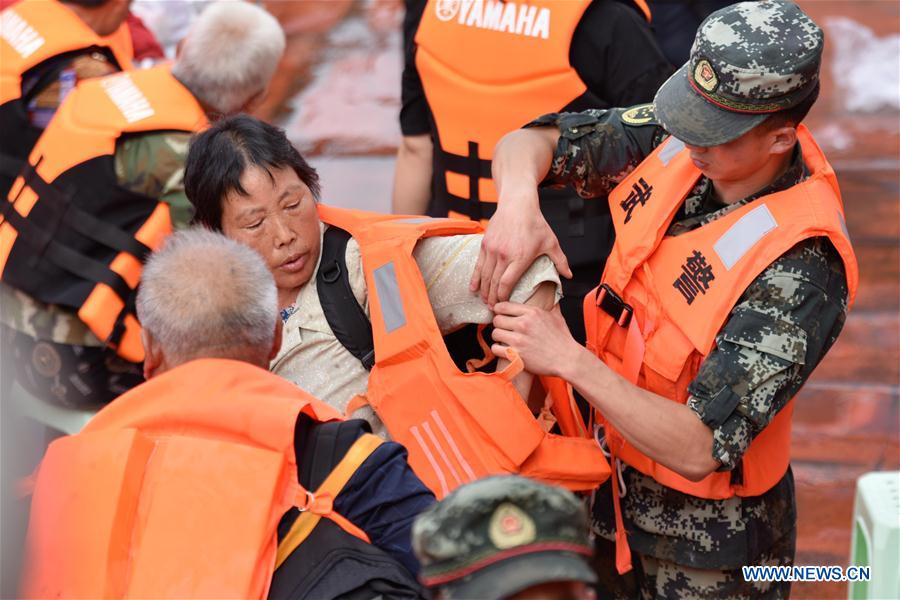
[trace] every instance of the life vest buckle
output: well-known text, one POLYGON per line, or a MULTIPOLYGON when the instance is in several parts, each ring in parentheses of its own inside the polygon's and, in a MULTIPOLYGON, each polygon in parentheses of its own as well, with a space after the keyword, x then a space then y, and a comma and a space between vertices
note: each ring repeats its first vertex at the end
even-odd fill
POLYGON ((600 286, 597 293, 596 305, 613 318, 620 327, 627 327, 633 315, 633 307, 627 303, 607 284, 603 282, 600 286))

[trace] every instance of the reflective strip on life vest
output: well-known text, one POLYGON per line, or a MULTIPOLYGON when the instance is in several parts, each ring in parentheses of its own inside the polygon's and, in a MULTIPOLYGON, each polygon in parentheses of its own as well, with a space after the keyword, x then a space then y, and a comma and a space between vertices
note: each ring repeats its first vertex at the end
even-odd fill
POLYGON ((397 280, 394 263, 390 262, 374 270, 374 278, 378 295, 382 303, 382 316, 385 329, 389 334, 406 324, 406 317, 403 307, 399 284, 397 280))

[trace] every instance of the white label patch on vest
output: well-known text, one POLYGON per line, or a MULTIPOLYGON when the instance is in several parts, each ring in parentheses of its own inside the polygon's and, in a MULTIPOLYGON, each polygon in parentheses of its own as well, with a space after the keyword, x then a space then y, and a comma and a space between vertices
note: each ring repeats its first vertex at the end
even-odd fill
POLYGON ((670 136, 658 156, 664 166, 668 166, 669 162, 680 152, 685 149, 685 143, 673 136, 670 136))
POLYGON ((509 33, 516 35, 546 39, 550 37, 550 9, 546 7, 540 8, 510 1, 496 0, 442 0, 434 4, 438 20, 450 21, 453 15, 458 15, 457 23, 464 26, 509 33))
POLYGON ((129 123, 133 123, 154 115, 155 113, 149 101, 135 84, 127 73, 107 77, 99 80, 104 90, 129 123))
POLYGON ((9 9, 0 14, 0 37, 8 43, 23 59, 27 58, 43 45, 45 42, 44 38, 19 15, 13 9, 9 9))
POLYGON ((778 226, 777 222, 767 206, 763 204, 747 213, 729 228, 714 244, 714 249, 727 270, 729 270, 758 242, 768 233, 778 226))

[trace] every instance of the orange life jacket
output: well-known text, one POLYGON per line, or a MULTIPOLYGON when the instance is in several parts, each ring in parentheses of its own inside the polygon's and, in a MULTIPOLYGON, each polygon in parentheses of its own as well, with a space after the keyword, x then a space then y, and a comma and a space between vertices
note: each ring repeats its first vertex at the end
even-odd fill
MULTIPOLYGON (((546 389, 553 394, 553 412, 564 435, 545 433, 510 381, 523 367, 518 357, 501 373, 462 373, 455 365, 446 348, 431 307, 425 283, 412 254, 417 241, 430 236, 480 233, 480 224, 468 221, 375 214, 319 205, 319 215, 324 222, 347 231, 359 244, 368 292, 375 356, 364 401, 370 404, 386 426, 393 439, 408 447, 410 464, 418 476, 440 499, 463 484, 490 474, 516 473, 575 490, 592 490, 609 476, 609 467, 601 451, 584 426, 567 384, 557 379, 542 380, 546 389)), ((348 413, 359 407, 361 401, 351 403, 348 413)))
MULTIPOLYGON (((761 197, 708 224, 678 236, 665 236, 675 213, 700 176, 682 142, 671 136, 616 187, 609 197, 617 238, 603 277, 603 283, 585 298, 584 308, 589 348, 608 365, 634 384, 677 402, 687 402, 687 389, 742 293, 760 273, 796 244, 810 237, 827 237, 844 260, 851 304, 858 284, 857 262, 844 223, 843 205, 834 172, 806 128, 801 125, 797 132, 810 177, 789 189, 761 197)), ((624 439, 609 422, 603 422, 611 455, 669 487, 700 498, 723 499, 735 496, 757 496, 769 490, 784 476, 789 462, 792 404, 791 400, 750 445, 742 460, 742 483, 733 483, 730 473, 716 472, 695 483, 645 456, 624 439)))
POLYGON ((332 519, 346 531, 368 541, 364 533, 332 510, 332 501, 356 469, 382 441, 373 435, 362 436, 314 494, 299 485, 294 440, 296 419, 302 412, 319 422, 339 419, 339 415, 289 382, 247 363, 220 359, 201 359, 182 365, 131 390, 100 411, 81 433, 52 442, 36 476, 29 526, 23 592, 25 597, 109 598, 114 597, 159 598, 265 598, 274 571, 322 518, 332 519), (280 518, 294 505, 304 511, 279 546, 276 531, 280 518))
MULTIPOLYGON (((562 110, 586 93, 587 87, 569 63, 569 52, 573 34, 591 0, 543 0, 505 1, 497 0, 450 2, 430 0, 424 10, 415 39, 417 46, 415 61, 434 122, 435 162, 432 209, 429 214, 488 220, 496 209, 497 195, 491 176, 491 160, 494 147, 502 136, 544 113, 562 110)), ((638 0, 637 4, 649 21, 650 13, 646 3, 638 0)))
POLYGON ((3 282, 46 303, 72 308, 97 337, 116 349, 119 355, 135 363, 143 360, 139 325, 134 315, 133 302, 145 255, 157 248, 172 229, 168 205, 155 198, 133 192, 118 184, 113 162, 118 138, 126 134, 167 130, 198 131, 208 124, 203 110, 192 94, 175 79, 165 65, 150 69, 127 72, 83 82, 68 96, 38 142, 3 206, 0 227, 0 270, 3 282))
MULTIPOLYGON (((122 70, 130 69, 133 52, 131 38, 127 25, 123 23, 111 36, 100 37, 66 6, 56 0, 22 0, 0 12, 0 131, 4 132, 0 140, 0 196, 5 197, 17 174, 42 131, 29 123, 26 103, 22 88, 23 76, 35 69, 43 69, 55 59, 74 53, 85 52, 93 49, 107 53, 122 70)), ((29 96, 43 90, 40 83, 24 95, 29 96)))

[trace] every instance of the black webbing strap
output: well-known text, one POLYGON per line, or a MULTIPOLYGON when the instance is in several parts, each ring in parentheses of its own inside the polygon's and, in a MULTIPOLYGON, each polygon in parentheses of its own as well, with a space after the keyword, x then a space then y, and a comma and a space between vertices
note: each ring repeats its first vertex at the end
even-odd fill
POLYGON ((0 152, 0 176, 5 176, 13 180, 17 178, 22 168, 27 162, 22 159, 8 153, 0 152))
MULTIPOLYGON (((42 257, 54 265, 66 270, 80 278, 95 283, 102 283, 108 286, 127 304, 133 290, 120 275, 101 262, 90 258, 56 241, 53 235, 37 227, 14 209, 4 211, 4 216, 9 223, 18 233, 17 241, 20 240, 33 248, 37 256, 42 257)), ((6 202, 4 208, 5 210, 13 204, 6 202)))
MULTIPOLYGON (((480 200, 479 178, 492 179, 491 161, 478 158, 478 142, 468 141, 468 156, 453 154, 437 148, 437 166, 440 170, 462 174, 469 178, 469 199, 455 195, 444 189, 444 201, 448 210, 465 215, 476 221, 491 219, 496 211, 497 203, 480 200)), ((546 218, 553 213, 560 220, 564 219, 568 224, 567 233, 569 237, 583 237, 585 233, 585 218, 603 210, 606 199, 602 198, 586 202, 573 191, 564 201, 556 199, 551 203, 542 203, 541 208, 546 218)), ((441 187, 447 188, 444 182, 441 187)))
POLYGON ((375 360, 374 340, 370 321, 354 296, 350 283, 345 260, 346 245, 351 236, 348 232, 330 225, 325 231, 322 245, 320 266, 316 276, 318 297, 327 321, 339 342, 369 370, 374 366, 375 360))
POLYGON ((36 193, 40 202, 54 213, 56 227, 63 226, 76 232, 93 241, 118 251, 128 253, 142 262, 152 250, 127 232, 114 225, 100 219, 74 204, 69 197, 57 188, 45 181, 36 171, 36 166, 26 163, 22 170, 23 177, 27 185, 36 193))
POLYGON ((497 203, 471 200, 460 197, 447 192, 445 199, 448 210, 465 215, 474 220, 490 219, 496 211, 497 203))
POLYGON ((468 154, 465 156, 453 154, 437 148, 437 165, 440 170, 462 174, 468 178, 470 200, 462 199, 447 192, 448 208, 454 211, 468 216, 472 219, 477 221, 490 218, 495 209, 494 203, 485 203, 480 200, 479 182, 480 178, 491 179, 491 161, 479 158, 477 142, 468 141, 468 154))

